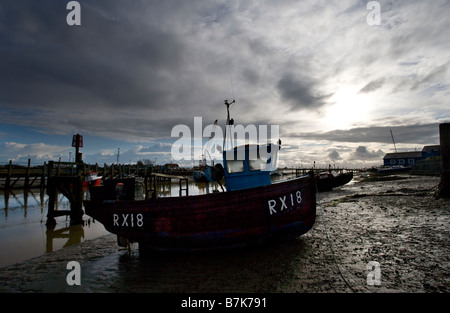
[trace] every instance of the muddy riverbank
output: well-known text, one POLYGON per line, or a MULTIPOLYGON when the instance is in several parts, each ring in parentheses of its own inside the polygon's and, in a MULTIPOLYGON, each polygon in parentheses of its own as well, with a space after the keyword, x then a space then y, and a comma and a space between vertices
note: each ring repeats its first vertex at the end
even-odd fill
POLYGON ((450 291, 449 237, 450 233, 450 200, 433 198, 434 187, 439 183, 439 178, 403 175, 383 181, 357 177, 349 184, 333 191, 319 194, 316 224, 310 232, 298 238, 244 249, 184 254, 154 254, 145 258, 140 257, 137 245, 132 245, 129 250, 117 247, 115 235, 107 235, 75 245, 16 264, 0 268, 0 292, 137 292, 180 293, 190 292, 283 293, 346 293, 355 292, 446 293, 450 291), (68 285, 66 279, 71 270, 66 267, 71 260, 80 263, 80 285, 68 285), (372 279, 368 285, 368 276, 372 279))

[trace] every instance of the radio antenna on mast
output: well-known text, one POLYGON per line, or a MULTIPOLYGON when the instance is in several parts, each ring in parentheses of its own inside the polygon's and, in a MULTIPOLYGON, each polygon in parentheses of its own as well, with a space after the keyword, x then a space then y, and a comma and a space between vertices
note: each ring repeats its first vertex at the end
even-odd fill
POLYGON ((233 140, 231 130, 231 125, 234 125, 234 120, 230 118, 230 114, 229 110, 231 105, 235 103, 235 100, 234 100, 230 103, 229 104, 228 100, 226 100, 224 101, 227 108, 227 117, 225 134, 223 142, 223 149, 226 150, 226 146, 225 146, 227 138, 227 133, 230 132, 229 136, 230 144, 230 149, 234 148, 233 147, 233 140))
POLYGON ((233 83, 232 79, 231 72, 229 72, 230 80, 231 87, 233 98, 233 102, 235 98, 233 83))

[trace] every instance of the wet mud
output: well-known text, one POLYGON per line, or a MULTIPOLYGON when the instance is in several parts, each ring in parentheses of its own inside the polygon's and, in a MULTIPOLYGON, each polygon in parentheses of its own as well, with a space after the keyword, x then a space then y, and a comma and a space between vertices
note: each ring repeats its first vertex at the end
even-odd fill
POLYGON ((108 235, 72 246, 20 263, 0 268, 0 292, 142 292, 175 293, 193 292, 224 293, 352 293, 393 292, 424 293, 446 293, 450 291, 449 237, 450 233, 450 200, 433 198, 434 188, 439 182, 439 178, 404 175, 391 179, 376 180, 358 176, 348 185, 318 195, 317 218, 312 230, 303 236, 241 249, 190 253, 152 253, 144 257, 140 255, 136 244, 132 244, 129 249, 118 248, 115 235, 108 235), (66 280, 72 271, 66 266, 71 260, 80 263, 80 285, 69 285, 66 280))

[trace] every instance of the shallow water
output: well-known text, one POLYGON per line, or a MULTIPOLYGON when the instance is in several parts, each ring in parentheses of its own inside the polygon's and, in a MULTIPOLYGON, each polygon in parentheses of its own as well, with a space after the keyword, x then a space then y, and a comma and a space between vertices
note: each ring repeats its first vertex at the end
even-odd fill
MULTIPOLYGON (((22 190, 4 191, 0 192, 0 215, 0 267, 23 261, 32 258, 98 237, 108 234, 101 223, 96 223, 93 219, 88 216, 84 215, 84 225, 70 225, 70 219, 63 216, 56 218, 57 224, 54 229, 47 229, 45 224, 48 204, 48 197, 45 193, 45 189, 33 189, 29 190, 22 190)), ((69 201, 64 197, 60 195, 55 209, 64 210, 69 210, 70 206, 69 201)))

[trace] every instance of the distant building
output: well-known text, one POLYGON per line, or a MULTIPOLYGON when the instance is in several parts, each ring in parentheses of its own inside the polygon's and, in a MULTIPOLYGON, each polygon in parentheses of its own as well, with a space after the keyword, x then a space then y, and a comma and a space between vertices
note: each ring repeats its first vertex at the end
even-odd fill
POLYGON ((433 156, 440 156, 440 145, 433 145, 431 146, 424 146, 422 151, 399 152, 397 153, 388 153, 384 156, 383 161, 384 166, 400 165, 407 166, 411 166, 415 164, 420 161, 433 156))
POLYGON ((384 156, 383 160, 384 162, 384 166, 401 165, 407 166, 411 166, 421 160, 422 160, 422 152, 401 152, 397 153, 388 153, 384 156))
POLYGON ((423 159, 434 156, 439 156, 440 154, 441 148, 440 150, 440 145, 432 145, 430 146, 424 146, 422 150, 422 155, 423 159))

